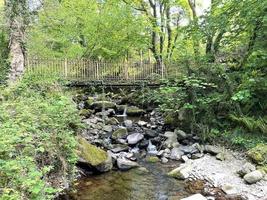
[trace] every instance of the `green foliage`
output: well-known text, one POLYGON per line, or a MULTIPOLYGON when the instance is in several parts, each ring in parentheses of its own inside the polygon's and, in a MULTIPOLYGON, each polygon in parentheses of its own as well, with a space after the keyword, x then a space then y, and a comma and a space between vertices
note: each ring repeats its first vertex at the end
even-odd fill
POLYGON ((74 104, 69 96, 62 91, 61 87, 55 79, 42 80, 35 77, 26 75, 21 82, 3 89, 1 92, 2 98, 0 105, 0 175, 1 199, 53 199, 53 195, 63 186, 59 184, 72 179, 75 171, 75 163, 77 159, 75 152, 76 142, 75 137, 75 133, 80 125, 79 117, 74 104))
POLYGON ((147 38, 141 35, 141 30, 145 34, 144 23, 141 17, 133 14, 128 6, 115 0, 100 3, 94 0, 65 0, 58 3, 57 1, 49 0, 44 2, 44 10, 40 12, 38 24, 31 29, 29 44, 30 54, 34 56, 47 57, 68 57, 75 58, 80 57, 97 59, 101 58, 110 59, 119 59, 123 58, 132 51, 141 49, 147 45, 147 38))

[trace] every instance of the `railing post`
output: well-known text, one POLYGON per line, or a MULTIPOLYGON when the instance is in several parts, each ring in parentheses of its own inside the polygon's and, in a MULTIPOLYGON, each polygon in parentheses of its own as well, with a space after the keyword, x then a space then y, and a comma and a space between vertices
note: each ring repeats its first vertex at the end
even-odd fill
POLYGON ((68 62, 66 57, 64 63, 64 74, 67 79, 68 73, 68 68, 67 70, 68 66, 68 62))
POLYGON ((97 80, 99 80, 99 61, 96 61, 96 72, 97 80))
POLYGON ((128 60, 126 60, 125 65, 125 79, 128 80, 128 60))
POLYGON ((164 77, 164 64, 162 60, 161 60, 160 64, 161 66, 160 65, 161 69, 161 76, 163 80, 164 77))

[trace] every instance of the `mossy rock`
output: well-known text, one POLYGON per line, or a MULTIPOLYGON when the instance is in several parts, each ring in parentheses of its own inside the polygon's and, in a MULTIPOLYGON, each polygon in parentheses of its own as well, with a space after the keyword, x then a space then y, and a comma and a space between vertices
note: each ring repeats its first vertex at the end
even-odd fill
POLYGON ((128 132, 126 128, 125 128, 121 128, 117 129, 117 130, 113 132, 112 137, 112 139, 117 140, 115 139, 126 138, 128 134, 128 132))
POLYGON ((106 161, 108 158, 108 153, 103 150, 91 144, 85 139, 81 137, 78 137, 79 148, 78 149, 78 154, 83 161, 89 164, 94 167, 106 162, 106 161))
POLYGON ((115 125, 119 124, 118 118, 117 120, 115 117, 111 117, 113 118, 108 118, 106 121, 107 124, 111 125, 115 125))
POLYGON ((158 157, 154 156, 148 156, 146 159, 147 162, 154 163, 161 161, 160 160, 158 157))
POLYGON ((85 118, 89 118, 93 113, 93 111, 88 109, 83 109, 79 111, 79 115, 85 117, 85 118))
POLYGON ((126 111, 127 115, 132 116, 139 116, 145 113, 145 110, 139 108, 134 106, 129 107, 127 109, 127 113, 126 111))
POLYGON ((251 149, 247 152, 248 157, 254 162, 257 164, 262 165, 266 165, 267 163, 267 145, 265 144, 258 144, 257 146, 251 149))
POLYGON ((94 102, 94 98, 92 97, 88 97, 86 101, 84 102, 86 102, 86 106, 91 107, 94 102))
POLYGON ((98 110, 102 109, 103 106, 105 109, 109 109, 113 108, 112 109, 116 108, 116 104, 114 102, 106 101, 95 101, 97 102, 93 102, 92 105, 93 108, 98 110))
POLYGON ((177 117, 174 113, 168 113, 164 118, 164 120, 165 124, 173 127, 177 127, 179 125, 177 117))

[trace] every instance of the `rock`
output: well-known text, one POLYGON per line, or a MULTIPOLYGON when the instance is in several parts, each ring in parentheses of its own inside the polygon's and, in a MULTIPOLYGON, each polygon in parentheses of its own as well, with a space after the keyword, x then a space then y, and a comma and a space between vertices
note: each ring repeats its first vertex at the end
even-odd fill
POLYGON ((248 157, 254 162, 257 164, 265 164, 266 166, 267 162, 267 144, 260 144, 255 147, 251 149, 247 152, 248 157))
POLYGON ((127 151, 129 149, 128 145, 116 145, 116 147, 110 150, 114 153, 118 153, 123 151, 127 151))
POLYGON ((177 129, 176 128, 174 132, 176 133, 178 141, 179 140, 183 140, 187 138, 188 137, 186 133, 184 131, 177 129))
POLYGON ((114 117, 110 117, 112 118, 108 118, 106 121, 107 124, 111 125, 115 125, 119 124, 119 121, 114 117))
POLYGON ((158 157, 154 156, 148 156, 146 159, 147 162, 154 163, 161 161, 160 160, 158 157))
POLYGON ((130 106, 132 107, 128 107, 127 112, 126 111, 127 115, 132 116, 138 116, 143 114, 146 112, 144 110, 134 106, 130 106))
POLYGON ((219 160, 223 161, 227 159, 229 157, 227 153, 225 152, 220 152, 222 153, 218 153, 216 156, 216 159, 219 160))
POLYGON ((197 154, 192 154, 191 157, 193 159, 198 159, 204 156, 204 154, 202 153, 195 153, 197 154))
POLYGON ((208 199, 203 196, 204 195, 199 194, 195 194, 191 196, 186 198, 180 199, 183 200, 206 200, 208 199))
POLYGON ((160 157, 164 154, 164 150, 160 150, 157 154, 157 156, 161 156, 160 157))
POLYGON ((213 155, 216 155, 222 152, 221 148, 211 145, 205 145, 204 147, 204 151, 213 155))
POLYGON ((88 109, 82 109, 79 111, 79 115, 85 118, 89 118, 93 113, 93 111, 88 109))
POLYGON ((149 143, 149 141, 145 139, 143 140, 139 143, 139 148, 143 148, 144 149, 148 147, 149 143))
POLYGON ((161 160, 162 163, 164 164, 168 163, 168 159, 164 157, 162 157, 161 160))
POLYGON ((237 173, 242 177, 247 174, 251 172, 256 170, 256 167, 252 164, 248 162, 247 161, 237 173))
POLYGON ((222 189, 227 195, 233 194, 236 194, 238 192, 236 188, 234 186, 227 184, 228 185, 224 185, 223 184, 222 189))
POLYGON ((112 132, 113 129, 112 128, 110 125, 104 125, 102 129, 106 132, 112 132))
POLYGON ((181 158, 184 154, 179 148, 173 148, 171 151, 170 158, 174 160, 180 160, 181 158))
POLYGON ((86 101, 85 102, 85 107, 87 108, 91 108, 94 101, 94 97, 88 97, 86 101))
POLYGON ((122 127, 120 128, 119 128, 115 131, 113 132, 111 137, 113 137, 111 138, 115 140, 119 139, 126 138, 128 134, 128 132, 126 128, 122 127))
POLYGON ((136 144, 144 138, 144 135, 140 133, 134 133, 132 134, 127 136, 128 145, 129 144, 136 144))
POLYGON ((108 156, 105 162, 104 162, 100 164, 95 167, 99 172, 106 172, 111 170, 113 166, 112 158, 110 154, 108 154, 108 156))
POLYGON ((184 180, 188 178, 192 169, 192 166, 189 164, 185 164, 187 165, 183 165, 173 170, 167 174, 168 176, 176 178, 182 180, 184 180))
POLYGON ((146 126, 148 123, 144 121, 140 120, 136 123, 140 126, 146 126))
POLYGON ((176 143, 177 143, 177 135, 173 132, 167 131, 169 132, 165 132, 164 135, 167 139, 166 140, 164 143, 165 146, 169 148, 173 147, 173 144, 176 143))
POLYGON ((199 152, 199 151, 196 147, 192 145, 193 146, 180 146, 179 149, 183 152, 185 153, 183 154, 194 154, 199 152))
POLYGON ((106 171, 104 170, 110 169, 110 162, 108 154, 103 150, 87 142, 88 141, 81 137, 79 137, 77 138, 78 142, 78 154, 80 157, 80 161, 89 165, 100 169, 106 171))
POLYGON ((264 176, 262 172, 258 170, 256 170, 247 174, 243 177, 246 182, 250 184, 256 183, 257 182, 261 180, 261 178, 262 180, 264 176))
POLYGON ((106 109, 113 109, 117 106, 116 105, 114 102, 106 101, 95 101, 97 102, 93 102, 91 105, 94 109, 99 110, 100 110, 104 107, 106 109))
POLYGON ((157 131, 148 129, 146 130, 145 131, 145 135, 150 138, 154 138, 154 137, 158 136, 158 135, 157 131))
POLYGON ((184 155, 180 158, 185 162, 186 162, 190 159, 185 155, 184 155))
POLYGON ((132 120, 125 120, 124 123, 125 127, 130 128, 132 128, 133 124, 132 120))
POLYGON ((134 162, 124 158, 118 158, 117 161, 117 165, 119 169, 123 170, 127 170, 132 168, 139 167, 138 163, 134 162))

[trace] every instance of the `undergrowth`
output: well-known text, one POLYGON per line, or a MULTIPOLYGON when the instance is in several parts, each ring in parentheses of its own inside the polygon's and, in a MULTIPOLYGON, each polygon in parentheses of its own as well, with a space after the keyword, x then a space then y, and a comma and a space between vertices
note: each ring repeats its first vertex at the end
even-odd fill
POLYGON ((0 95, 0 179, 0 199, 5 200, 33 199, 42 200, 53 199, 54 195, 58 192, 74 177, 75 169, 75 163, 77 159, 75 152, 76 143, 75 134, 79 128, 80 122, 76 108, 69 95, 62 90, 62 86, 58 80, 52 78, 42 79, 32 76, 26 75, 21 81, 14 85, 5 88, 1 88, 0 95))

